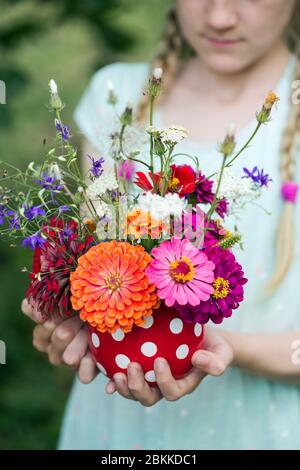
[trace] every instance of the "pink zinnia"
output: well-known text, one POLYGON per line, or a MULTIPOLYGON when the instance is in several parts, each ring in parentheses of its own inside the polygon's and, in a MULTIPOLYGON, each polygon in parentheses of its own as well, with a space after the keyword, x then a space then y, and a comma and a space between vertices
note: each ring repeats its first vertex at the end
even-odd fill
POLYGON ((165 241, 161 243, 159 247, 153 249, 151 253, 154 259, 152 261, 146 272, 151 282, 156 286, 159 297, 164 300, 167 306, 171 307, 175 304, 197 306, 200 302, 208 300, 214 291, 212 284, 214 280, 214 276, 213 272, 215 267, 214 263, 208 260, 207 256, 192 245, 190 241, 186 239, 182 240, 174 238, 170 241, 165 241))

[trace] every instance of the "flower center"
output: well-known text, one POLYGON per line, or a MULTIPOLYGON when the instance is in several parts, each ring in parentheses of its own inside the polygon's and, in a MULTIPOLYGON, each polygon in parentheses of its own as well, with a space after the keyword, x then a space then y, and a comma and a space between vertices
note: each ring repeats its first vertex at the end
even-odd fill
POLYGON ((180 180, 178 178, 174 177, 170 179, 169 184, 169 190, 172 192, 176 191, 178 188, 180 184, 180 180))
POLYGON ((221 277, 217 277, 219 278, 216 278, 213 284, 214 289, 213 297, 217 299, 221 299, 226 298, 229 292, 229 288, 230 286, 229 281, 221 277))
POLYGON ((110 290, 115 291, 121 287, 122 283, 122 279, 116 274, 117 275, 112 275, 112 276, 107 278, 106 282, 107 286, 110 290))
POLYGON ((171 275, 177 282, 184 283, 191 281, 194 277, 195 271, 194 267, 189 259, 189 258, 184 257, 180 259, 171 263, 170 265, 171 269, 171 275))

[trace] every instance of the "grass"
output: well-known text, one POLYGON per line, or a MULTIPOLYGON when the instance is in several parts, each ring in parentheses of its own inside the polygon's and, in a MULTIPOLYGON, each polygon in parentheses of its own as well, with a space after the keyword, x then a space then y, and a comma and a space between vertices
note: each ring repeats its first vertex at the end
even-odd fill
MULTIPOLYGON (((7 105, 0 105, 0 158, 13 164, 23 167, 33 160, 40 161, 44 153, 43 139, 47 138, 47 145, 50 146, 53 133, 51 126, 51 117, 47 109, 48 90, 47 85, 49 78, 55 77, 60 86, 60 93, 67 105, 64 115, 65 121, 71 123, 73 130, 72 112, 93 71, 93 65, 105 54, 100 44, 95 44, 94 38, 87 23, 77 20, 71 20, 20 44, 18 48, 5 57, 7 68, 7 105), (9 70, 22 70, 20 77, 9 74, 9 70)), ((0 339, 6 342, 6 365, 0 365, 0 449, 55 449, 63 412, 73 377, 73 373, 66 368, 53 368, 44 356, 32 349, 32 323, 20 313, 20 304, 28 284, 28 275, 21 272, 21 266, 30 265, 30 253, 8 247, 0 241, 0 339)), ((161 1, 141 2, 135 0, 129 9, 120 8, 114 15, 113 20, 124 28, 135 32, 136 40, 133 48, 130 52, 114 55, 117 60, 148 60, 160 34, 161 1)), ((29 11, 35 16, 34 3, 29 0, 24 0, 4 12, 1 21, 8 17, 15 18, 29 11)), ((51 9, 46 13, 51 15, 51 9)))

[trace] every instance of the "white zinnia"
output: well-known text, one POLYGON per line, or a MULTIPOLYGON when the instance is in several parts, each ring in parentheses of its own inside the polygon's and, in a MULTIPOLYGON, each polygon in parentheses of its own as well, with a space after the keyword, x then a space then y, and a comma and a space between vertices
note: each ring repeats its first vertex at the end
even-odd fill
POLYGON ((95 200, 103 195, 108 191, 113 191, 117 189, 118 188, 118 184, 116 179, 114 175, 112 174, 102 174, 99 178, 95 179, 88 187, 86 192, 89 199, 94 200, 95 200))
POLYGON ((139 197, 138 204, 141 209, 146 212, 150 212, 152 218, 156 220, 164 221, 168 221, 171 215, 176 218, 181 216, 183 212, 185 207, 185 203, 184 199, 180 198, 178 194, 174 193, 168 193, 163 197, 157 194, 153 194, 149 192, 139 197))

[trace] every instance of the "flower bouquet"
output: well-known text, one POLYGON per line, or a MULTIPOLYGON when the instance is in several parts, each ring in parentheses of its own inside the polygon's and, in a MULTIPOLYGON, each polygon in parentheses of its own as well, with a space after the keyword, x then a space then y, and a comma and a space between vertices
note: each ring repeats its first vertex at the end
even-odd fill
POLYGON ((70 128, 62 121, 63 104, 54 81, 50 81, 50 109, 53 113, 56 132, 55 142, 39 166, 32 161, 24 172, 2 161, 0 196, 0 232, 14 247, 19 240, 33 251, 33 266, 26 298, 43 318, 79 315, 89 335, 90 348, 100 371, 110 377, 117 372, 125 372, 130 361, 139 362, 143 367, 146 381, 155 387, 154 359, 159 356, 167 358, 175 379, 184 376, 191 368, 191 356, 203 344, 204 326, 210 321, 217 324, 230 317, 243 300, 246 279, 232 249, 243 244, 237 227, 232 231, 226 229, 224 219, 236 207, 242 209, 257 198, 270 181, 269 176, 256 167, 252 170, 245 168, 243 175, 236 176, 230 168, 254 137, 261 125, 269 120, 272 107, 278 98, 270 91, 257 117, 257 127, 247 143, 238 152, 232 125, 220 147, 220 169, 210 176, 204 176, 197 157, 186 155, 192 164, 176 165, 176 147, 187 135, 187 129, 177 126, 160 129, 155 127, 153 121, 154 106, 162 88, 162 70, 155 69, 149 81, 150 123, 144 133, 148 140, 147 155, 128 149, 126 142, 127 130, 136 125, 130 105, 119 115, 116 110, 117 96, 113 88, 109 86, 108 100, 118 119, 118 131, 113 133, 109 158, 113 163, 111 171, 105 171, 105 158, 88 155, 90 165, 86 173, 80 170, 77 151, 71 144, 70 128))

